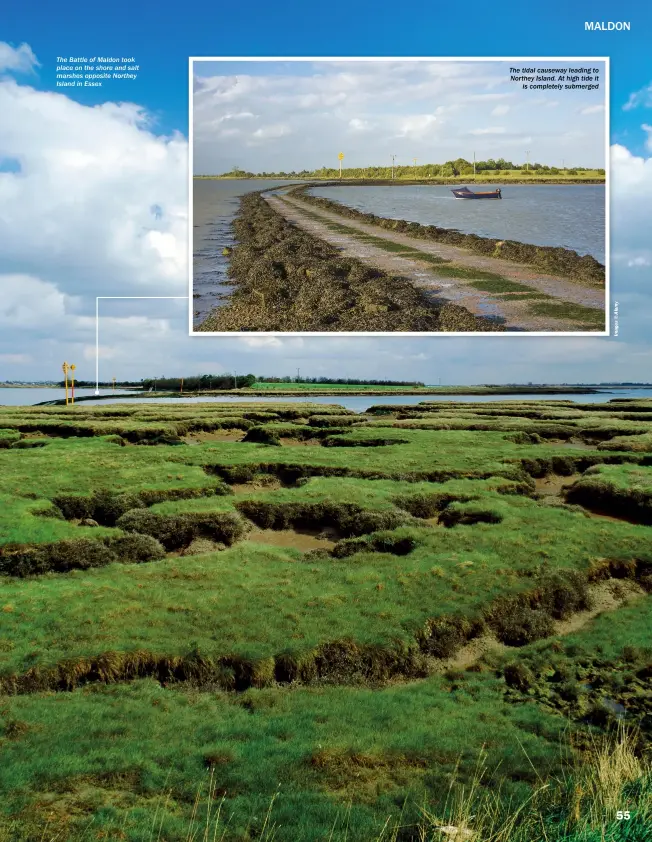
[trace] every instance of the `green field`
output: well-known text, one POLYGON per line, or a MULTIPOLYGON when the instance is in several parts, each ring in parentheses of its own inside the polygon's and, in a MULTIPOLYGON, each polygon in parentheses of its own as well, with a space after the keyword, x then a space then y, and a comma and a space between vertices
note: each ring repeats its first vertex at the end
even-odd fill
POLYGON ((325 391, 362 393, 371 392, 383 392, 403 394, 422 391, 431 392, 436 387, 420 386, 390 385, 367 385, 318 383, 286 382, 275 382, 257 381, 252 388, 253 391, 290 391, 304 392, 325 391))
POLYGON ((360 415, 333 405, 285 404, 279 403, 0 407, 0 840, 275 840, 279 842, 412 842, 453 838, 489 842, 631 842, 651 838, 652 541, 652 400, 577 405, 569 401, 441 402, 375 407, 360 415), (630 820, 616 821, 616 810, 630 811, 630 820))
MULTIPOLYGON (((605 170, 591 169, 573 169, 539 170, 520 168, 516 169, 480 170, 474 176, 472 171, 456 176, 430 175, 424 167, 397 167, 393 179, 390 167, 344 168, 342 172, 342 181, 371 181, 378 182, 383 181, 389 184, 398 182, 447 184, 452 183, 500 183, 512 181, 522 183, 600 183, 605 181, 605 170)), ((323 173, 319 171, 296 173, 266 173, 262 175, 250 173, 239 175, 232 174, 218 175, 194 175, 195 179, 229 179, 238 178, 251 179, 261 178, 265 179, 276 178, 286 180, 339 181, 339 170, 331 169, 323 173)))

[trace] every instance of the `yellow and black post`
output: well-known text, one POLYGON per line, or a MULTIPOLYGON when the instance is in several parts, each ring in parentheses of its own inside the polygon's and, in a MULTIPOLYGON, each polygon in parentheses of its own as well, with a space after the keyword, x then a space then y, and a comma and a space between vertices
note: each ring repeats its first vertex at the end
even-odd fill
POLYGON ((69 367, 68 363, 64 361, 62 368, 64 375, 65 399, 65 404, 67 405, 69 404, 68 383, 68 373, 69 367))
POLYGON ((75 364, 71 364, 70 366, 71 378, 71 402, 74 406, 74 373, 76 368, 75 364))

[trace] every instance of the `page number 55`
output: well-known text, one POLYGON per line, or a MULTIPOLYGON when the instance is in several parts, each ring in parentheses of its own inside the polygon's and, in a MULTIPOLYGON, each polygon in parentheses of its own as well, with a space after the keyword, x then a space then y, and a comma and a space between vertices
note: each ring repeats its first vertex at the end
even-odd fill
POLYGON ((623 811, 619 810, 616 814, 616 819, 619 821, 625 820, 629 820, 631 818, 631 814, 630 811, 623 811))

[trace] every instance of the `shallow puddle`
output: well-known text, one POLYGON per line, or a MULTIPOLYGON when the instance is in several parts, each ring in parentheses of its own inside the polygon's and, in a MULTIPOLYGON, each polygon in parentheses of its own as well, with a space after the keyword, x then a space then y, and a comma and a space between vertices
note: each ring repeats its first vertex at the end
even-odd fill
POLYGON ((640 521, 632 518, 629 518, 623 515, 619 516, 611 514, 605 511, 598 509, 588 508, 585 506, 581 506, 590 517, 611 522, 628 523, 635 525, 643 526, 647 525, 640 521))
POLYGON ((196 445, 208 442, 240 442, 246 433, 241 430, 237 429, 235 430, 218 430, 210 432, 199 431, 191 433, 181 439, 186 443, 192 445, 196 445))
POLYGON ((336 530, 327 527, 319 530, 296 530, 290 529, 282 530, 262 529, 254 528, 246 537, 247 541, 255 543, 284 548, 290 548, 305 552, 317 549, 332 549, 339 538, 336 530))
POLYGON ((576 481, 580 477, 579 473, 569 476, 550 475, 540 478, 535 478, 535 488, 537 493, 547 496, 562 496, 562 492, 576 481))
POLYGON ((596 444, 590 444, 580 439, 572 438, 569 440, 561 440, 557 441, 551 440, 546 441, 546 444, 557 448, 561 448, 585 450, 596 450, 596 444))
POLYGON ((277 490, 283 487, 282 483, 277 478, 269 476, 269 482, 261 481, 253 481, 245 483, 236 483, 229 486, 234 494, 243 494, 267 491, 272 491, 277 490))

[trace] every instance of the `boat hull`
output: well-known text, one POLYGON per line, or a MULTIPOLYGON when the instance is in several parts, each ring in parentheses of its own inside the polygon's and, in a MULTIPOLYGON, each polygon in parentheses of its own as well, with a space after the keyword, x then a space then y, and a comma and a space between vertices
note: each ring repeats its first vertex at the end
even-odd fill
POLYGON ((454 189, 451 190, 456 198, 469 199, 501 199, 502 197, 501 193, 495 191, 474 193, 464 186, 464 188, 454 189))

